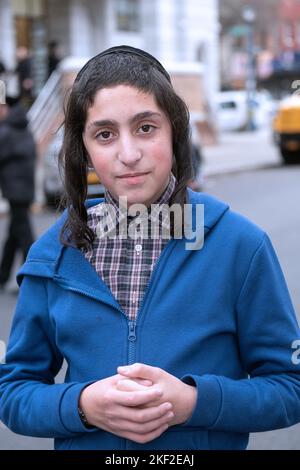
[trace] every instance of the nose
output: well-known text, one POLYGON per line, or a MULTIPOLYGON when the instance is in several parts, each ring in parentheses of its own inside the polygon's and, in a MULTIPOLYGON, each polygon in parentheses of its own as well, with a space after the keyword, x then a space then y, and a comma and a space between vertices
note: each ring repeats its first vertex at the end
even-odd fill
POLYGON ((137 162, 142 158, 142 151, 138 144, 132 135, 127 135, 127 134, 120 137, 119 141, 118 156, 119 161, 125 165, 130 167, 134 167, 137 162))

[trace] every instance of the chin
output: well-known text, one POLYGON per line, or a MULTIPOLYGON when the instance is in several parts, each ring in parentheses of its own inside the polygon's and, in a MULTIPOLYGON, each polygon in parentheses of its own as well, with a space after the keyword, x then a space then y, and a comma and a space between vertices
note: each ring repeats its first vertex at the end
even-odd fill
POLYGON ((147 200, 143 198, 138 198, 134 199, 128 198, 127 202, 128 206, 134 205, 135 204, 139 204, 148 205, 148 200, 147 200))
POLYGON ((127 199, 127 203, 130 204, 139 203, 143 203, 142 201, 146 200, 148 198, 143 196, 142 191, 134 191, 136 192, 130 191, 125 191, 123 190, 119 191, 111 192, 111 193, 117 201, 120 197, 126 197, 127 199))

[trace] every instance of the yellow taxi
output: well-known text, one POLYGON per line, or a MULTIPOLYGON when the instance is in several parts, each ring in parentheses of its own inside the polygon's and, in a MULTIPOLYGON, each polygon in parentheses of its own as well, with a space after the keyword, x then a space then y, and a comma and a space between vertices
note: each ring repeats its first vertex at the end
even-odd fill
POLYGON ((283 160, 286 164, 300 163, 300 95, 294 95, 283 100, 280 104, 274 119, 273 127, 275 142, 278 146, 283 160))
POLYGON ((89 169, 87 176, 88 194, 88 198, 98 197, 104 195, 104 187, 101 183, 96 173, 93 169, 89 169))

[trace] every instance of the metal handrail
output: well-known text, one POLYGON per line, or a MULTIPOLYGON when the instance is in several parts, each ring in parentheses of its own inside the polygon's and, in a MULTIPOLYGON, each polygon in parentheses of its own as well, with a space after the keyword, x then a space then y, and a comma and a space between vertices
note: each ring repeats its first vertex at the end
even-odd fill
POLYGON ((59 71, 54 71, 49 78, 27 114, 30 125, 30 127, 37 142, 42 140, 51 128, 52 122, 59 114, 61 110, 61 85, 62 73, 59 71))
POLYGON ((35 122, 38 117, 40 113, 44 107, 50 96, 53 92, 58 84, 61 78, 61 74, 58 70, 54 70, 40 92, 38 96, 29 110, 27 114, 30 122, 35 122))

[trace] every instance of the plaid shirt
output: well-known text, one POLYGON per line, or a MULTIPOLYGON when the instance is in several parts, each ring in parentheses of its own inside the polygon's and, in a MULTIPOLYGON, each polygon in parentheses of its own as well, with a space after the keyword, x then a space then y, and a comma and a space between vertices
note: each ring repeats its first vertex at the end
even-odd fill
POLYGON ((159 207, 163 204, 168 204, 176 184, 175 176, 171 175, 169 183, 165 191, 152 207, 144 216, 148 223, 144 225, 140 224, 139 228, 147 226, 147 237, 143 229, 138 234, 136 229, 130 232, 130 236, 122 237, 124 230, 136 223, 139 216, 131 217, 122 211, 109 192, 105 192, 105 202, 110 205, 116 215, 115 219, 110 212, 103 213, 104 205, 100 204, 88 209, 88 225, 96 235, 95 239, 90 249, 83 251, 85 257, 95 269, 98 274, 107 285, 118 302, 121 308, 128 316, 130 320, 135 320, 156 261, 169 240, 163 231, 169 229, 169 225, 159 207), (105 227, 102 225, 105 215, 105 227))

